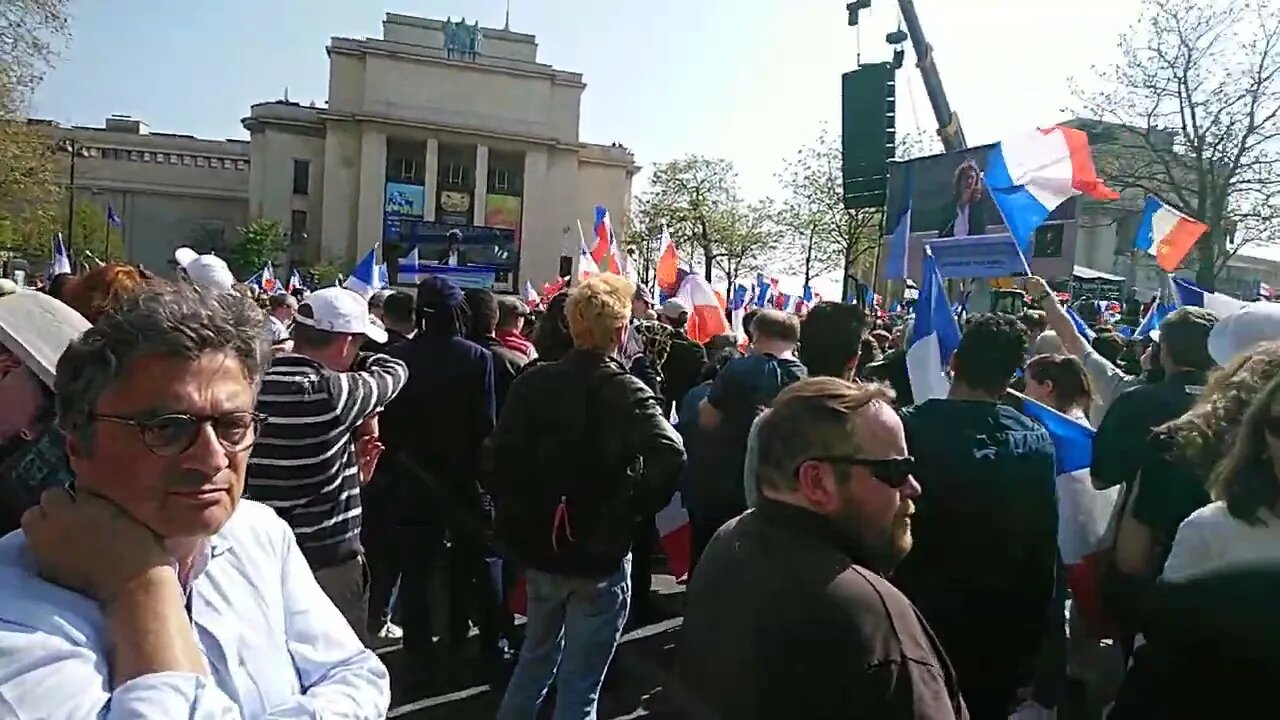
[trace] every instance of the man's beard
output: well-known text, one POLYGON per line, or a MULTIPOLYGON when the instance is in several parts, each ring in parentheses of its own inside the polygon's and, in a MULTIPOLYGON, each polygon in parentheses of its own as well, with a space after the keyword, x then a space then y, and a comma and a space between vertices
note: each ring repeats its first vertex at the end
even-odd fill
POLYGON ((844 499, 840 510, 831 520, 854 552, 853 560, 887 577, 912 548, 911 521, 910 514, 912 507, 910 502, 903 502, 889 525, 869 527, 865 517, 855 511, 851 500, 844 499))

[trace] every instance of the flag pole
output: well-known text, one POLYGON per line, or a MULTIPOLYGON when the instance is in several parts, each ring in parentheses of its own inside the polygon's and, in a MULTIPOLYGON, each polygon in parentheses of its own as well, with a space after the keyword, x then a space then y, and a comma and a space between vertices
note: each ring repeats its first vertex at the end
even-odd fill
POLYGON ((104 243, 103 247, 105 260, 109 262, 110 254, 110 241, 111 211, 109 203, 104 210, 104 243))

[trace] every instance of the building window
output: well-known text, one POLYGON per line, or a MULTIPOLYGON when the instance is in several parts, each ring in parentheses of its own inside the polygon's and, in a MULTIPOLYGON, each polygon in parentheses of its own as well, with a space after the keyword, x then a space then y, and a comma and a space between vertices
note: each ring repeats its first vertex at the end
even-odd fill
POLYGON ((192 157, 188 155, 182 155, 181 158, 181 164, 184 166, 192 166, 192 157))
POLYGON ((226 170, 230 170, 234 169, 234 161, 228 158, 224 158, 222 161, 222 168, 226 170))
POLYGON ((298 195, 309 195, 309 180, 310 160, 293 159, 293 194, 298 195))
POLYGON ((493 176, 492 190, 501 192, 510 189, 510 175, 505 169, 499 168, 495 168, 493 176))
POLYGON ((1042 226, 1036 230, 1034 237, 1033 252, 1033 258, 1062 258, 1063 246, 1063 236, 1064 226, 1060 224, 1042 226))
POLYGON ((465 166, 460 163, 451 163, 446 166, 445 182, 454 185, 461 185, 465 184, 466 172, 465 166))
POLYGON ((153 162, 153 154, 150 152, 142 152, 142 162, 153 162))
POLYGON ((248 161, 244 160, 237 160, 235 166, 236 164, 236 170, 240 171, 244 171, 248 169, 248 161))
POLYGON ((293 210, 291 214, 290 239, 290 245, 295 246, 306 244, 307 239, 307 230, 308 212, 301 210, 293 210))
POLYGON ((194 161, 195 167, 199 167, 202 168, 206 166, 205 158, 201 156, 195 156, 194 161))
POLYGON ((128 160, 133 162, 139 161, 140 157, 138 151, 128 151, 128 160))
POLYGON ((413 182, 418 175, 418 163, 416 159, 408 158, 401 158, 400 180, 408 182, 413 182))

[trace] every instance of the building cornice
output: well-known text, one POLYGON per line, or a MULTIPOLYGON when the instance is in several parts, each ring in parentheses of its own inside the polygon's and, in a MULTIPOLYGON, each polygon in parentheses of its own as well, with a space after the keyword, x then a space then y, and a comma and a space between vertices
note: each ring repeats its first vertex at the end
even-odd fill
POLYGON ((451 59, 441 50, 373 39, 359 40, 334 36, 326 51, 331 55, 335 53, 358 57, 373 56, 388 57, 422 63, 447 65, 453 67, 548 80, 554 84, 582 89, 586 87, 582 74, 558 70, 551 66, 538 63, 521 63, 482 56, 481 60, 469 61, 451 59))
MULTIPOLYGON (((117 180, 103 180, 96 178, 86 178, 75 183, 75 190, 79 192, 128 193, 228 200, 243 200, 247 202, 249 198, 247 183, 244 190, 226 190, 204 187, 169 185, 160 185, 117 180)), ((67 184, 64 179, 57 184, 65 188, 67 184)))

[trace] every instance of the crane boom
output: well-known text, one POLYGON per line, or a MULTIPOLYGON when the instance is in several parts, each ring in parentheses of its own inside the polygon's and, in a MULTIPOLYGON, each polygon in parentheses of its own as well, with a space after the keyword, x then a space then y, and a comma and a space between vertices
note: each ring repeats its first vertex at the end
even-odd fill
POLYGON ((904 24, 917 58, 917 63, 938 127, 938 133, 945 151, 952 152, 967 149, 967 143, 957 114, 951 109, 944 90, 941 78, 935 65, 931 47, 925 38, 913 0, 898 0, 904 24))

